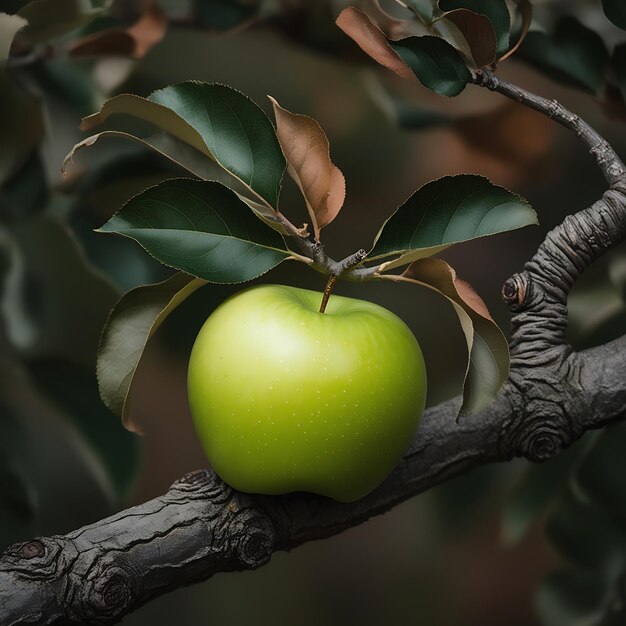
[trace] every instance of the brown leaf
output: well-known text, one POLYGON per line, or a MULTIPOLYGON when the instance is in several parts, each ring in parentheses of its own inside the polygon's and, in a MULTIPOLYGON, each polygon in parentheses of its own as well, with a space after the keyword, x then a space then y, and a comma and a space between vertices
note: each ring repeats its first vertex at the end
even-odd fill
POLYGON ((453 278, 453 282, 457 292, 463 301, 474 311, 486 319, 493 320, 484 301, 482 299, 469 283, 457 277, 455 271, 450 267, 453 278))
POLYGON ((380 64, 404 78, 416 78, 409 68, 390 47, 384 34, 365 13, 355 7, 348 7, 341 12, 336 21, 337 26, 357 43, 363 51, 380 64))
POLYGON ((466 340, 468 357, 463 393, 463 403, 460 414, 464 415, 476 413, 490 404, 507 378, 509 366, 509 355, 507 342, 502 333, 491 317, 484 302, 468 283, 457 278, 455 270, 441 259, 425 258, 417 261, 407 268, 402 275, 382 275, 378 278, 416 284, 439 292, 451 303, 457 315, 466 340))
POLYGON ((486 305, 482 299, 469 283, 459 278, 453 268, 443 260, 435 258, 428 258, 415 262, 405 269, 402 275, 431 285, 441 292, 457 301, 460 298, 464 304, 485 319, 494 321, 486 305))
POLYGON ((419 36, 431 34, 426 26, 412 14, 410 18, 404 19, 400 19, 389 14, 382 7, 379 0, 361 0, 359 4, 361 9, 367 14, 378 27, 389 39, 396 40, 411 36, 419 36))
POLYGON ((444 17, 455 25, 464 37, 471 52, 472 57, 477 67, 480 68, 491 65, 495 61, 496 55, 497 43, 496 34, 490 20, 485 16, 466 9, 456 9, 445 13, 444 17))
POLYGON ((111 28, 93 34, 80 39, 70 46, 68 53, 73 56, 125 56, 140 59, 153 47, 161 41, 167 31, 167 20, 165 15, 159 7, 153 2, 148 2, 143 13, 137 22, 128 28, 111 28))
POLYGON ((289 173, 298 185, 304 197, 314 230, 315 239, 319 242, 320 230, 336 217, 343 205, 345 197, 345 179, 342 173, 330 160, 329 143, 325 133, 316 121, 304 115, 292 113, 282 108, 273 98, 269 97, 274 109, 277 127, 277 136, 289 166, 289 173))

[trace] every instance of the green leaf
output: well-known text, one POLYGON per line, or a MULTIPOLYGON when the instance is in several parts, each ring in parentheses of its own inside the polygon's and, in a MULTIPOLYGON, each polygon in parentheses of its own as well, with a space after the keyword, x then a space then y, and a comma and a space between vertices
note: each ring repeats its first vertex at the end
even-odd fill
POLYGON ((479 15, 487 17, 493 28, 496 35, 497 49, 497 53, 501 54, 507 50, 509 45, 509 35, 511 24, 509 11, 504 0, 439 0, 439 7, 444 13, 461 9, 464 9, 479 15))
POLYGON ((214 157, 223 167, 248 185, 276 209, 281 181, 286 165, 274 128, 264 112, 251 100, 239 92, 223 85, 186 82, 151 93, 150 100, 173 110, 198 132, 214 157))
POLYGON ((548 509, 551 504, 561 493, 563 489, 568 483, 570 472, 580 452, 580 447, 575 445, 546 462, 539 464, 530 464, 519 480, 514 486, 503 507, 502 534, 505 542, 509 544, 516 543, 525 537, 531 527, 548 509))
POLYGON ((26 5, 18 12, 19 16, 27 20, 28 24, 19 35, 35 43, 43 42, 60 37, 85 26, 103 12, 103 8, 94 8, 89 0, 36 0, 26 5))
POLYGON ((65 108, 73 109, 73 114, 82 116, 90 112, 102 98, 99 89, 95 86, 91 71, 87 67, 75 62, 71 62, 65 59, 51 59, 41 64, 36 64, 30 70, 32 78, 41 90, 54 101, 65 108))
POLYGON ((437 13, 436 0, 403 0, 403 3, 420 18, 427 25, 432 23, 436 13, 437 13))
POLYGON ((384 278, 409 282, 429 288, 445 296, 454 308, 466 339, 468 358, 463 389, 463 402, 459 415, 468 415, 476 413, 489 406, 508 377, 509 365, 509 354, 507 341, 491 317, 483 301, 467 283, 457 278, 454 270, 442 260, 429 258, 420 260, 412 264, 400 277, 390 275, 384 278))
POLYGON ((566 17, 558 22, 552 35, 536 31, 529 32, 520 48, 520 57, 557 81, 592 92, 597 92, 604 83, 604 74, 609 58, 609 53, 601 37, 572 17, 566 17))
POLYGON ((47 202, 49 191, 47 178, 43 162, 39 150, 35 149, 27 159, 23 165, 14 175, 7 179, 0 189, 0 210, 5 217, 23 218, 44 209, 47 202))
POLYGON ((399 257, 381 265, 381 271, 401 266, 421 258, 432 256, 454 244, 476 238, 516 229, 538 223, 536 213, 524 199, 480 176, 465 174, 456 176, 449 176, 427 183, 411 196, 385 223, 376 237, 373 248, 368 256, 368 260, 375 260, 395 254, 399 257))
POLYGON ((606 511, 580 494, 569 489, 561 497, 548 518, 547 525, 547 532, 551 542, 563 556, 579 566, 606 572, 614 562, 616 551, 624 551, 626 540, 623 529, 619 525, 606 511))
POLYGON ((140 362, 147 343, 170 313, 197 289, 206 284, 206 281, 178 272, 163 282, 138 287, 128 292, 119 300, 110 313, 102 333, 98 354, 97 372, 100 395, 107 407, 122 419, 124 426, 130 430, 137 430, 131 420, 128 402, 136 370, 140 362))
POLYGON ((253 18, 258 13, 258 7, 253 5, 243 3, 239 0, 193 0, 193 6, 198 19, 199 23, 212 29, 219 31, 226 31, 234 28, 253 18))
POLYGON ((38 146, 45 132, 41 103, 40 101, 20 88, 6 71, 0 71, 0 119, 2 119, 2 131, 0 135, 0 183, 4 183, 7 178, 23 167, 24 163, 38 146))
POLYGON ((4 66, 8 58, 12 42, 15 35, 22 28, 28 24, 27 20, 17 15, 10 15, 6 13, 0 13, 0 67, 4 66))
POLYGON ((87 261, 81 248, 70 230, 56 218, 47 213, 39 213, 31 218, 14 223, 10 232, 0 231, 0 248, 7 247, 9 265, 0 302, 0 316, 9 340, 14 347, 34 358, 46 355, 53 355, 89 366, 94 362, 100 333, 108 312, 119 296, 118 292, 108 280, 87 261))
POLYGON ((611 67, 614 77, 623 99, 626 101, 626 43, 622 43, 614 48, 611 60, 611 67))
POLYGON ((280 185, 286 164, 277 139, 274 128, 265 114, 255 103, 239 92, 223 85, 194 82, 184 82, 156 91, 147 99, 128 94, 117 96, 106 102, 98 113, 84 119, 81 125, 82 130, 89 130, 105 121, 110 115, 122 113, 149 122, 214 159, 225 169, 244 183, 271 207, 277 208, 280 185))
POLYGON ((585 456, 576 471, 576 479, 577 483, 591 499, 614 517, 619 520, 626 529, 626 472, 620 471, 624 464, 624 451, 626 447, 626 424, 617 424, 608 427, 598 436, 594 445, 585 456))
POLYGON ((626 333, 626 256, 623 248, 620 255, 618 249, 593 266, 575 287, 568 297, 568 339, 576 349, 580 350, 605 343, 626 333))
POLYGON ((276 212, 266 204, 261 204, 257 195, 252 192, 250 188, 219 165, 208 155, 170 133, 162 132, 146 138, 141 138, 129 133, 118 131, 104 131, 87 138, 75 145, 65 158, 62 167, 63 175, 67 174, 70 165, 73 161, 76 152, 84 148, 92 146, 101 138, 120 138, 134 142, 151 150, 201 179, 219 182, 236 193, 242 201, 246 203, 261 220, 282 234, 288 234, 282 223, 278 220, 276 212))
POLYGON ((449 43, 438 37, 424 36, 422 37, 410 37, 396 41, 389 41, 390 46, 414 73, 423 85, 441 95, 451 97, 460 94, 471 79, 471 74, 460 54, 449 43))
POLYGON ((609 20, 621 29, 626 30, 626 3, 622 0, 602 0, 602 5, 605 13, 609 20))
POLYGON ((0 369, 0 454, 0 493, 0 552, 9 543, 26 540, 32 536, 53 534, 64 528, 76 528, 113 513, 115 508, 111 483, 100 461, 61 412, 48 403, 36 387, 24 366, 11 350, 2 350, 0 369), (2 501, 12 510, 6 516, 2 501))
POLYGON ((29 371, 41 391, 68 417, 91 448, 96 452, 110 477, 120 500, 127 494, 133 482, 138 464, 138 443, 136 437, 124 430, 120 424, 110 419, 110 414, 100 400, 95 374, 86 368, 59 359, 43 359, 29 363, 29 371))
POLYGON ((550 575, 543 583, 538 593, 536 602, 542 623, 546 626, 600 626, 606 593, 606 583, 593 572, 575 569, 562 569, 550 575))
POLYGON ((379 80, 375 74, 371 73, 364 76, 364 84, 370 98, 380 109, 390 121, 402 128, 413 130, 425 129, 452 123, 453 118, 437 109, 421 107, 412 100, 403 96, 397 91, 390 88, 379 80))
POLYGON ((257 277, 271 269, 290 256, 280 235, 252 217, 246 205, 231 191, 219 183, 186 179, 170 179, 135 196, 99 230, 123 235, 134 239, 158 260, 165 264, 211 282, 224 283, 243 282, 257 277))

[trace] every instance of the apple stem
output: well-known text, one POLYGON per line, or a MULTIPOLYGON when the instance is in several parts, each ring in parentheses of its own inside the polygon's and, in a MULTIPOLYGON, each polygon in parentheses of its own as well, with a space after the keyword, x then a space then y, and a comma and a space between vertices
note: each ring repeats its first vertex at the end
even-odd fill
POLYGON ((328 280, 325 288, 322 300, 320 307, 319 312, 323 314, 325 312, 330 296, 335 285, 337 281, 337 275, 331 275, 328 280))

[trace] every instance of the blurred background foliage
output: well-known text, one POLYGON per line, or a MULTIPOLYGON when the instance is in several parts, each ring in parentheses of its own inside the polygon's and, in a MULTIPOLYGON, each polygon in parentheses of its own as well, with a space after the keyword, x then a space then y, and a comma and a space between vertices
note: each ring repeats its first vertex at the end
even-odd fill
MULTIPOLYGON (((78 122, 116 92, 140 94, 186 79, 223 82, 241 90, 269 111, 268 93, 288 108, 317 118, 329 137, 333 159, 346 175, 348 191, 345 209, 325 234, 328 253, 337 258, 370 244, 381 221, 422 183, 447 174, 478 172, 528 198, 539 212, 541 227, 462 245, 443 255, 477 288, 506 332, 509 316, 499 297, 500 285, 527 260, 550 228, 599 197, 605 185, 591 158, 572 136, 540 115, 471 86, 457 99, 444 99, 371 66, 355 45, 332 24, 344 0, 98 0, 3 0, 0 12, 29 19, 22 31, 16 18, 0 17, 0 54, 16 31, 9 58, 0 58, 0 399, 0 548, 38 534, 62 533, 163 492, 180 474, 206 465, 186 410, 186 357, 201 323, 237 286, 205 286, 175 312, 155 337, 141 366, 132 405, 133 419, 146 431, 142 439, 124 430, 99 399, 95 374, 96 343, 108 311, 121 293, 135 286, 164 279, 169 273, 129 240, 93 233, 127 198, 177 172, 168 163, 137 147, 109 140, 83 156, 65 179, 59 174, 63 157, 81 137, 78 122)), ((588 435, 560 457, 537 467, 521 461, 482 469, 442 486, 340 536, 275 556, 269 565, 256 572, 223 575, 155 601, 124 620, 124 625, 272 623, 309 625, 413 623, 452 626, 608 625, 625 623, 626 577, 626 427, 619 426, 588 435)), ((618 0, 535 0, 535 21, 520 54, 499 69, 503 76, 578 111, 622 152, 626 152, 626 64, 618 0)), ((429 405, 458 394, 463 374, 463 342, 452 312, 433 294, 386 284, 345 285, 338 292, 379 302, 396 312, 412 327, 424 350, 429 373, 429 405)), ((570 340, 577 349, 600 344, 626 332, 626 248, 621 247, 596 264, 577 285, 570 299, 570 340)), ((285 264, 261 280, 321 289, 325 279, 303 267, 285 264)), ((304 222, 306 213, 294 184, 286 180, 282 202, 292 220, 304 222)))

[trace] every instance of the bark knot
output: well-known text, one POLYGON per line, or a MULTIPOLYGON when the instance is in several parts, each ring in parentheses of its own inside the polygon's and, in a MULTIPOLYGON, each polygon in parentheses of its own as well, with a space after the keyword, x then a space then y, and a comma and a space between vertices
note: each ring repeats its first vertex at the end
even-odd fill
POLYGON ((18 557, 25 559, 30 559, 45 556, 45 547, 43 543, 37 540, 33 540, 22 545, 19 549, 17 553, 18 557))
POLYGON ((247 537, 240 548, 240 560, 247 566, 252 568, 257 567, 265 563, 270 559, 273 549, 273 535, 266 532, 255 532, 247 537))
POLYGON ((129 567, 117 564, 113 564, 100 569, 91 583, 81 589, 82 607, 77 621, 85 623, 109 623, 112 619, 120 617, 135 604, 139 582, 136 573, 129 567))
POLYGON ((513 455, 522 457, 534 462, 541 462, 549 460, 570 444, 574 435, 570 430, 570 425, 565 416, 553 406, 549 412, 544 413, 538 412, 531 407, 526 415, 514 417, 506 424, 504 430, 507 450, 512 451, 513 455))
POLYGON ((514 275, 506 280, 502 288, 502 297, 511 310, 516 312, 522 310, 526 305, 529 299, 531 290, 531 286, 528 274, 525 272, 514 275))

